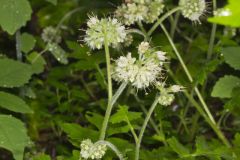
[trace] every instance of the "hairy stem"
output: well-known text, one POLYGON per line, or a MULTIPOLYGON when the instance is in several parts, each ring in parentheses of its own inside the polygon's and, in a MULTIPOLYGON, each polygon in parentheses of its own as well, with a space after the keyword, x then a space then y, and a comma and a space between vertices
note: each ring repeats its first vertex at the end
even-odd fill
POLYGON ((159 96, 156 96, 156 97, 149 110, 145 119, 142 127, 139 134, 138 139, 138 143, 136 144, 135 153, 135 160, 139 160, 139 155, 141 143, 145 130, 150 119, 152 114, 156 107, 158 103, 158 100, 159 96))
MULTIPOLYGON (((190 94, 186 91, 183 92, 183 93, 197 110, 206 121, 212 128, 219 138, 227 147, 231 147, 231 145, 224 135, 223 134, 217 125, 214 123, 212 121, 204 111, 200 105, 198 103, 192 96, 191 94, 190 94)), ((170 69, 171 68, 167 68, 168 70, 168 72, 175 82, 175 83, 180 84, 180 83, 175 77, 173 73, 170 69)))
POLYGON ((107 74, 108 93, 108 102, 107 109, 105 114, 104 119, 102 126, 102 128, 100 134, 100 140, 104 140, 105 138, 106 131, 109 119, 111 114, 112 108, 113 105, 111 105, 112 95, 112 87, 111 70, 110 54, 109 51, 109 43, 107 38, 107 34, 109 34, 105 32, 104 43, 105 54, 106 58, 107 74))
POLYGON ((100 134, 100 140, 104 140, 105 139, 106 131, 108 123, 111 113, 113 106, 116 102, 119 97, 125 88, 126 88, 127 84, 125 81, 124 83, 122 83, 116 92, 113 96, 111 100, 108 104, 106 112, 104 118, 100 134))
POLYGON ((179 11, 178 11, 175 16, 174 18, 173 25, 172 23, 170 34, 172 39, 174 39, 174 37, 177 25, 180 15, 181 15, 179 11))
MULTIPOLYGON (((161 27, 168 39, 173 49, 176 54, 177 58, 179 59, 180 63, 182 66, 188 78, 191 83, 193 82, 193 79, 186 65, 181 56, 172 40, 165 27, 161 24, 160 25, 161 27)), ((205 102, 202 96, 197 87, 194 87, 194 89, 204 109, 211 120, 215 125, 216 123, 214 119, 205 102)))

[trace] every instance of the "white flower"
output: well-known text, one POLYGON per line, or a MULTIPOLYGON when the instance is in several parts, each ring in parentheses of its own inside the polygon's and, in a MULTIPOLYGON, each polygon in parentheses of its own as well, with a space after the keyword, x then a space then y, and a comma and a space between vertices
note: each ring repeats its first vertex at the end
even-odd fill
POLYGON ((170 87, 170 91, 175 93, 178 92, 182 91, 184 87, 183 87, 179 85, 174 85, 170 87))
POLYGON ((113 73, 113 78, 117 81, 122 82, 126 82, 128 81, 133 82, 138 71, 138 66, 134 63, 136 62, 136 58, 132 58, 131 55, 131 53, 127 53, 129 54, 125 57, 126 56, 121 56, 120 58, 116 60, 116 64, 115 69, 113 73))
POLYGON ((180 0, 180 3, 179 4, 182 8, 182 15, 186 18, 190 19, 190 20, 195 22, 196 21, 200 23, 200 20, 199 20, 202 15, 206 12, 206 4, 205 0, 180 0))
POLYGON ((126 37, 126 33, 125 28, 117 19, 113 18, 114 19, 108 18, 104 18, 100 20, 96 17, 90 17, 89 21, 87 23, 88 27, 89 27, 86 32, 86 36, 85 36, 84 40, 88 45, 90 48, 95 49, 101 49, 103 46, 105 41, 107 41, 109 45, 109 46, 116 47, 117 47, 118 44, 124 42, 124 41, 126 37))
POLYGON ((118 7, 115 13, 117 17, 121 19, 124 23, 124 24, 129 25, 133 24, 136 22, 143 21, 147 23, 153 23, 163 11, 163 6, 164 8, 163 1, 164 0, 134 0, 132 1, 131 1, 126 4, 125 3, 118 7))
POLYGON ((43 31, 41 35, 42 38, 44 42, 49 43, 55 43, 57 44, 61 42, 61 37, 59 32, 54 28, 50 26, 48 27, 46 27, 43 31))
POLYGON ((105 155, 107 148, 105 144, 96 144, 98 143, 93 144, 90 139, 85 139, 87 140, 83 140, 80 146, 81 148, 80 154, 82 158, 87 159, 100 159, 105 155))
POLYGON ((162 69, 159 64, 155 59, 151 58, 150 58, 145 61, 141 65, 139 68, 138 73, 136 75, 134 82, 133 81, 132 85, 139 89, 143 89, 149 87, 152 83, 152 85, 156 83, 161 73, 162 69))
POLYGON ((171 105, 172 101, 173 103, 174 98, 175 98, 173 94, 165 93, 159 93, 161 94, 158 100, 159 104, 166 106, 171 105))
POLYGON ((138 52, 141 54, 145 53, 149 48, 150 46, 148 42, 141 42, 139 46, 138 47, 138 52))
POLYGON ((161 51, 157 51, 156 53, 159 60, 161 61, 165 61, 167 59, 166 54, 166 52, 161 51))
POLYGON ((214 11, 214 16, 218 17, 222 17, 229 16, 232 14, 230 10, 226 8, 227 9, 223 8, 220 8, 222 9, 216 9, 218 10, 214 11))

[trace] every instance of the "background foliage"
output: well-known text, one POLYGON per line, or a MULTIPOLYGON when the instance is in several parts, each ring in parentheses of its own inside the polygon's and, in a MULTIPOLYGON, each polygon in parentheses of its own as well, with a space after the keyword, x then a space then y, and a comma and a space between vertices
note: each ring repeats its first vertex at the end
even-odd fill
MULTIPOLYGON (((86 29, 86 22, 89 14, 97 14, 101 17, 111 14, 121 2, 117 0, 16 0, 0 0, 0 108, 0 159, 7 160, 15 159, 20 160, 24 159, 45 160, 55 159, 60 160, 78 160, 80 142, 88 137, 94 141, 98 139, 107 101, 107 89, 105 77, 106 73, 104 51, 91 51, 84 43, 76 41, 82 39, 83 31, 78 29, 86 29), (60 32, 62 41, 56 46, 50 46, 42 40, 41 35, 43 29, 50 26, 56 27, 60 32)), ((204 119, 183 94, 179 94, 173 104, 168 107, 158 106, 145 134, 141 150, 141 159, 162 160, 173 160, 178 159, 201 160, 240 159, 240 73, 240 59, 239 32, 238 28, 230 28, 240 26, 238 0, 229 0, 228 4, 223 0, 218 2, 219 7, 225 6, 231 10, 232 14, 223 18, 215 17, 208 20, 220 24, 217 29, 212 55, 208 57, 210 33, 212 25, 206 18, 212 15, 211 10, 201 19, 202 25, 196 25, 180 16, 177 22, 176 33, 170 32, 194 79, 194 83, 189 83, 167 39, 161 29, 156 30, 151 40, 154 46, 160 46, 162 50, 168 52, 168 57, 171 62, 170 68, 174 71, 173 76, 169 76, 168 80, 173 82, 177 80, 190 92, 192 97, 198 101, 193 91, 194 86, 200 86, 201 92, 216 120, 218 126, 231 143, 232 147, 228 148, 224 146, 204 119)), ((154 92, 147 94, 148 91, 138 91, 136 94, 129 85, 119 100, 110 119, 110 123, 107 132, 107 140, 115 144, 128 159, 134 159, 134 140, 131 134, 131 129, 139 131, 144 119, 145 115, 155 96, 154 92)), ((128 50, 134 51, 141 39, 138 35, 134 35, 135 42, 129 47, 111 51, 112 58, 117 57, 128 50)), ((177 13, 166 20, 165 25, 170 31, 174 21, 180 14, 177 13)), ((165 0, 166 5, 171 8, 179 3, 174 0, 165 0)), ((112 152, 108 151, 104 158, 105 160, 117 158, 112 152)), ((146 29, 150 29, 150 25, 145 25, 146 29)), ((115 88, 120 84, 114 83, 115 88)))

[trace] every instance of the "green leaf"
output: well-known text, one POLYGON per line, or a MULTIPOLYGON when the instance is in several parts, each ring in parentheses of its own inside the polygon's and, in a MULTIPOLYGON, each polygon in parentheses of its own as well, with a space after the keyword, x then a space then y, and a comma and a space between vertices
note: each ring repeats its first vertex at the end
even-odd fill
POLYGON ((87 128, 85 128, 77 124, 71 123, 65 123, 61 125, 61 129, 62 128, 64 132, 66 132, 68 136, 72 141, 72 143, 77 146, 78 146, 81 141, 88 138, 92 140, 92 141, 96 141, 98 138, 98 134, 99 136, 98 132, 87 128))
POLYGON ((216 83, 211 94, 212 97, 227 98, 231 98, 231 95, 232 91, 235 87, 239 87, 240 85, 240 78, 234 76, 228 75, 230 76, 225 76, 219 79, 216 83))
POLYGON ((59 0, 46 0, 46 1, 51 3, 55 5, 57 5, 57 1, 59 0))
POLYGON ((91 112, 87 112, 87 113, 86 117, 89 122, 95 126, 100 130, 102 126, 103 118, 104 120, 103 116, 102 116, 99 114, 91 112))
POLYGON ((1 26, 3 30, 7 31, 9 34, 13 35, 16 31, 18 29, 25 25, 28 20, 30 20, 32 11, 29 3, 28 0, 0 0, 0 26, 1 26))
POLYGON ((126 106, 119 106, 119 108, 117 112, 113 115, 111 116, 110 121, 110 122, 114 124, 124 122, 128 122, 128 121, 130 122, 134 120, 136 120, 140 118, 141 118, 142 113, 138 112, 130 112, 128 111, 128 107, 126 106))
POLYGON ((30 80, 32 74, 32 70, 31 65, 30 65, 13 60, 6 58, 2 59, 0 59, 0 87, 9 87, 7 88, 15 87, 19 87, 26 83, 30 80))
POLYGON ((54 44, 48 44, 48 45, 47 47, 52 54, 56 59, 58 61, 63 64, 67 64, 68 62, 67 55, 65 51, 58 45, 53 43, 54 44))
POLYGON ((44 71, 44 66, 46 65, 46 61, 45 60, 40 54, 36 52, 32 52, 31 54, 27 56, 27 60, 32 64, 32 69, 34 73, 38 74, 44 71))
POLYGON ((24 51, 22 52, 27 53, 33 49, 35 45, 36 41, 36 40, 32 35, 27 33, 23 33, 21 36, 21 51, 24 51))
POLYGON ((226 63, 227 63, 232 67, 237 70, 240 70, 240 47, 227 47, 222 49, 222 53, 225 59, 226 63))
POLYGON ((51 160, 51 157, 48 155, 41 153, 43 154, 40 154, 34 157, 33 160, 51 160))
POLYGON ((30 142, 30 140, 28 136, 27 137, 27 132, 25 127, 23 123, 19 120, 11 116, 4 115, 0 115, 0 147, 4 148, 12 152, 15 159, 18 160, 23 160, 23 157, 24 149, 30 142))
POLYGON ((167 140, 167 141, 169 145, 175 152, 179 154, 179 156, 183 157, 184 156, 189 154, 190 153, 188 149, 181 144, 175 137, 173 137, 167 140))
POLYGON ((22 113, 33 113, 33 112, 25 102, 20 98, 14 95, 4 92, 0 92, 0 106, 11 111, 22 113))
POLYGON ((239 4, 239 0, 228 0, 229 3, 224 7, 221 13, 221 16, 216 16, 208 19, 209 22, 216 23, 224 25, 226 25, 234 27, 239 27, 240 25, 240 18, 239 20, 240 15, 239 4))

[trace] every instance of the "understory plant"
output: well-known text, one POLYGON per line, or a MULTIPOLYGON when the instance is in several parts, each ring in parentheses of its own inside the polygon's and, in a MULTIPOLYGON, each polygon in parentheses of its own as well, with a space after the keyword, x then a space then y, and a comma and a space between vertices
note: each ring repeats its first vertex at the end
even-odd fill
POLYGON ((89 159, 152 160, 240 160, 240 112, 239 107, 240 101, 240 80, 239 72, 240 68, 239 25, 239 0, 218 1, 196 0, 128 0, 67 0, 0 0, 0 110, 0 159, 33 160, 85 160, 89 159))

